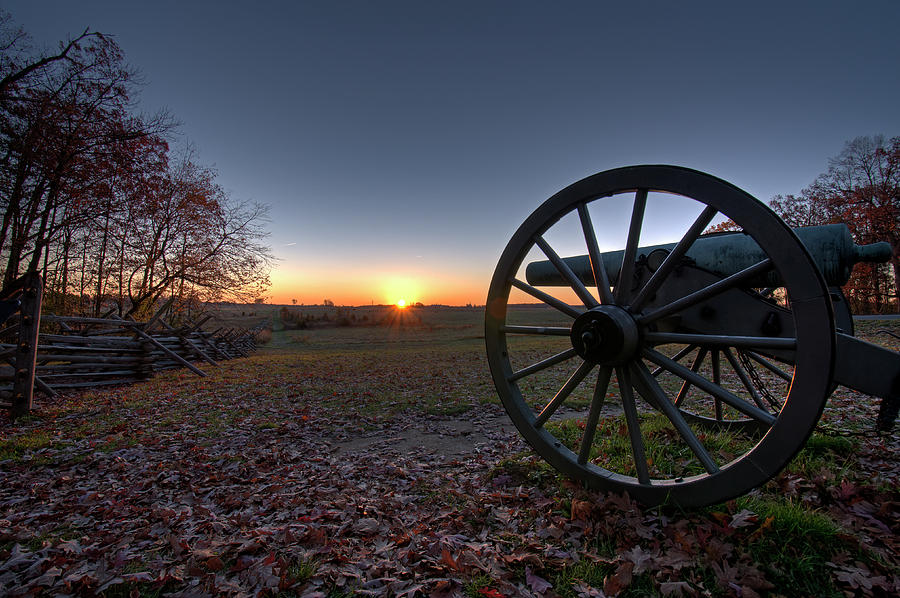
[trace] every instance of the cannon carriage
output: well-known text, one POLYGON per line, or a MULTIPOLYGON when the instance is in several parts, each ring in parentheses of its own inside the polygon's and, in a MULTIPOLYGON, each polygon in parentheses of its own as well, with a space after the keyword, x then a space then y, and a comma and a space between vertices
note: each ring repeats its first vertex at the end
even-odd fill
POLYGON ((739 495, 771 479, 804 445, 837 383, 883 399, 878 427, 889 430, 895 420, 900 389, 900 354, 853 337, 853 320, 841 291, 855 263, 887 261, 892 253, 888 243, 857 247, 844 224, 793 230, 766 206, 739 188, 706 173, 673 166, 634 166, 603 172, 574 183, 544 202, 514 233, 496 267, 486 303, 485 340, 491 373, 499 395, 514 424, 531 446, 557 470, 594 488, 626 492, 648 504, 704 505, 739 495), (737 232, 704 234, 712 222, 723 216, 734 222, 737 232), (641 242, 677 230, 674 242, 641 242), (539 302, 544 309, 518 308, 524 300, 539 302))

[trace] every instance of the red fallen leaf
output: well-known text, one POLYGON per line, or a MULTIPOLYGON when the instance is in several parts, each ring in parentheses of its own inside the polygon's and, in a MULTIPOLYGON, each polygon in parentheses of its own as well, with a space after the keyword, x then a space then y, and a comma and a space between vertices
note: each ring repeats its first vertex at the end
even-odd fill
POLYGON ((714 512, 710 514, 718 523, 724 527, 728 525, 728 521, 729 517, 726 513, 718 512, 714 512))
POLYGON ((478 593, 488 598, 506 598, 506 596, 497 590, 492 588, 485 587, 478 589, 478 593))
POLYGON ((766 533, 772 526, 774 522, 774 516, 768 516, 765 520, 756 531, 751 534, 748 540, 751 541, 755 540, 766 533))
POLYGON ((256 560, 254 557, 244 555, 240 555, 237 559, 235 563, 230 570, 231 573, 242 571, 250 567, 256 560))
POLYGON ((224 568, 224 564, 222 560, 218 557, 215 556, 208 559, 204 563, 207 569, 214 572, 222 570, 224 568))
POLYGON ((185 552, 190 550, 190 547, 186 540, 182 538, 178 538, 174 536, 169 536, 169 543, 173 550, 176 556, 180 555, 185 552))
POLYGON ((513 564, 524 563, 532 565, 538 568, 543 568, 544 565, 542 560, 538 555, 531 552, 521 552, 510 555, 501 555, 501 559, 508 564, 513 564))
POLYGON ((460 571, 460 567, 456 560, 452 556, 446 548, 443 548, 441 561, 454 571, 460 571))
POLYGON ((302 539, 303 542, 315 545, 325 545, 327 542, 327 533, 324 528, 315 528, 313 529, 309 529, 302 539))
POLYGON ((453 584, 450 580, 444 579, 440 579, 435 585, 430 594, 432 596, 442 596, 447 594, 453 590, 453 584))
POLYGON ((574 492, 582 490, 584 488, 580 484, 568 479, 562 481, 561 485, 565 488, 574 492))
POLYGON ((834 491, 835 498, 846 501, 855 496, 859 493, 859 488, 845 478, 834 491))
POLYGON ((193 550, 192 555, 193 556, 200 560, 204 560, 209 559, 216 556, 216 554, 213 550, 206 548, 199 548, 193 550))
POLYGON ((576 499, 572 499, 571 508, 571 520, 580 520, 585 521, 589 519, 593 508, 593 504, 589 502, 576 499))
POLYGON ((634 568, 634 562, 626 561, 619 566, 613 575, 607 577, 604 582, 603 590, 606 595, 616 595, 630 586, 633 577, 632 573, 634 568))

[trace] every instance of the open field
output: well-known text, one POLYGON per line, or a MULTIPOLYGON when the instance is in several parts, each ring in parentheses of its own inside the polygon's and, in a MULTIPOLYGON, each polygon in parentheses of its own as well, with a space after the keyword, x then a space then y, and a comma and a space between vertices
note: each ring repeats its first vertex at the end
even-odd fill
MULTIPOLYGON (((351 325, 318 324, 293 330, 274 306, 232 306, 218 325, 252 326, 266 319, 273 327, 272 339, 251 357, 230 361, 201 379, 186 371, 168 372, 137 386, 68 395, 51 403, 39 397, 34 417, 0 425, 0 595, 200 596, 205 595, 335 596, 366 595, 413 596, 889 596, 900 590, 900 468, 897 464, 898 436, 815 434, 807 447, 788 469, 751 495, 703 509, 643 508, 625 496, 591 492, 563 479, 531 453, 507 419, 494 391, 484 354, 481 310, 472 308, 358 308, 351 325)), ((864 433, 875 419, 876 401, 842 389, 833 396, 822 419, 830 428, 864 433)), ((898 349, 896 340, 877 331, 900 324, 859 322, 858 335, 898 349)))

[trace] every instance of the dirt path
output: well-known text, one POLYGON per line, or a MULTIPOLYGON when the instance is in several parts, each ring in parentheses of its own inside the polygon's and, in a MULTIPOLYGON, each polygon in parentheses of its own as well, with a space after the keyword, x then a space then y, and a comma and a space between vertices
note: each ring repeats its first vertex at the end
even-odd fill
POLYGON ((336 439, 330 442, 336 455, 348 455, 366 453, 373 451, 395 453, 417 453, 433 458, 439 457, 456 458, 477 453, 482 445, 503 441, 507 443, 514 441, 519 434, 506 414, 497 408, 485 414, 474 417, 464 414, 455 417, 437 416, 427 416, 421 419, 411 420, 399 425, 393 425, 389 429, 373 430, 357 438, 345 440, 336 439))
MULTIPOLYGON (((373 450, 408 453, 414 452, 433 457, 459 458, 477 454, 488 445, 500 443, 513 443, 518 439, 522 450, 526 450, 527 446, 507 414, 499 406, 483 410, 482 414, 473 416, 469 413, 451 417, 433 416, 411 421, 401 425, 394 425, 388 430, 375 430, 357 438, 346 440, 334 439, 330 443, 335 453, 341 455, 361 453, 373 450)), ((586 418, 588 411, 568 410, 567 417, 586 418)), ((608 407, 603 411, 613 416, 617 410, 613 407, 608 407)))

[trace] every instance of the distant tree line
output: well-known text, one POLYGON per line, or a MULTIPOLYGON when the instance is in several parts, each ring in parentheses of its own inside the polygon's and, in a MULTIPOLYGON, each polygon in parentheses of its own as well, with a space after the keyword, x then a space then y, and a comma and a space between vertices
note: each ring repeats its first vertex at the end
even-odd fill
POLYGON ((282 306, 279 313, 280 318, 285 329, 304 329, 316 327, 329 327, 333 326, 344 327, 370 324, 368 315, 357 316, 352 308, 334 307, 333 303, 325 303, 324 307, 334 308, 334 314, 327 311, 305 313, 296 309, 291 309, 287 306, 282 306))
POLYGON ((34 52, 26 33, 6 14, 0 14, 0 272, 5 286, 28 270, 40 272, 45 282, 45 304, 58 312, 98 315, 112 306, 121 315, 144 315, 163 297, 177 296, 184 301, 251 301, 269 286, 268 275, 272 257, 265 243, 265 206, 233 200, 217 184, 214 170, 197 163, 193 150, 173 151, 168 143, 175 137, 175 121, 164 112, 149 116, 134 112, 134 99, 138 84, 137 72, 129 67, 114 39, 90 30, 60 45, 55 52, 34 52))
MULTIPOLYGON (((770 201, 770 205, 790 226, 795 227, 840 223, 847 224, 856 244, 868 244, 883 241, 889 242, 894 253, 887 264, 857 264, 850 279, 843 289, 854 313, 883 313, 900 311, 900 296, 897 291, 900 280, 900 136, 888 140, 879 135, 859 137, 846 143, 840 154, 829 160, 828 168, 798 195, 777 195, 770 201)), ((717 231, 732 230, 736 228, 733 222, 727 221, 710 230, 717 231)))

